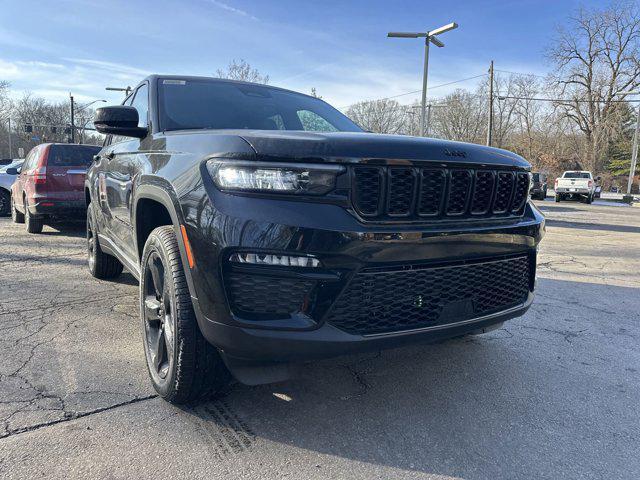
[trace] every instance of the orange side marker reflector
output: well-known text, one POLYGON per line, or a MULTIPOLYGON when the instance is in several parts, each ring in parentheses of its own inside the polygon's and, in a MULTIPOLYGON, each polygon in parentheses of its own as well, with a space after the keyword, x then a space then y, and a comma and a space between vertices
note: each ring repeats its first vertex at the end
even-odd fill
POLYGON ((184 225, 181 225, 180 228, 184 243, 188 261, 190 269, 194 267, 194 260, 191 247, 184 225))

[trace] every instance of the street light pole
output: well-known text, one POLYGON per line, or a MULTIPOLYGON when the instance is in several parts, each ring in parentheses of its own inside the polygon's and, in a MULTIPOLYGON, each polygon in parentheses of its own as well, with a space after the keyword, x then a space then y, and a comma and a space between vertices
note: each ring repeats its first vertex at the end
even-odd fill
POLYGON ((444 44, 438 39, 437 35, 441 34, 458 27, 457 23, 453 22, 451 23, 430 31, 424 32, 389 32, 387 36, 391 38, 425 38, 424 66, 423 71, 423 83, 421 109, 421 136, 425 136, 426 130, 426 103, 427 93, 428 71, 429 52, 430 42, 440 48, 444 47, 444 44))
POLYGON ((424 59, 423 80, 422 97, 421 108, 421 129, 420 127, 421 136, 425 136, 426 130, 426 100, 427 96, 428 74, 429 48, 430 44, 430 39, 428 35, 425 39, 425 50, 424 59))

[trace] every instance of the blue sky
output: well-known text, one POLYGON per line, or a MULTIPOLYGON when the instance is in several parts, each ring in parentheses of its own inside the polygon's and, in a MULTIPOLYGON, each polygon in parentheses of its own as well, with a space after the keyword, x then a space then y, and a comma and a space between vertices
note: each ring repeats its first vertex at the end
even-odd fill
MULTIPOLYGON (((527 73, 544 74, 549 68, 544 59, 544 50, 557 26, 581 5, 596 5, 603 2, 563 0, 478 1, 380 0, 357 1, 173 0, 0 0, 0 79, 10 80, 16 95, 26 90, 53 100, 64 100, 70 91, 82 102, 102 97, 114 103, 122 98, 116 93, 105 92, 104 87, 134 85, 148 73, 211 75, 234 59, 244 59, 271 77, 271 84, 305 92, 315 87, 320 95, 335 106, 342 107, 357 101, 396 95, 420 89, 423 45, 419 39, 386 39, 387 31, 421 31, 456 21, 461 27, 441 36, 447 47, 431 50, 429 82, 431 86, 485 73, 492 58, 498 69, 527 73)), ((473 88, 476 80, 431 90, 430 97, 438 97, 457 87, 473 88)), ((409 103, 419 95, 399 97, 401 103, 409 103)))

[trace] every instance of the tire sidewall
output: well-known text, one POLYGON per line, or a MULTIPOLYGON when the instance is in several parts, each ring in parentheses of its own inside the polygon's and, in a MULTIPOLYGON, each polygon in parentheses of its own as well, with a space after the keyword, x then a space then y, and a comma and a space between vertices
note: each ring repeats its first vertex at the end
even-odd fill
POLYGON ((87 210, 86 228, 87 233, 86 238, 87 244, 88 266, 91 274, 95 277, 96 276, 97 248, 98 248, 97 241, 97 234, 94 222, 92 213, 91 204, 89 204, 87 210), (90 231, 93 237, 93 249, 90 254, 89 249, 88 241, 90 231), (91 256, 93 256, 93 263, 91 260, 91 256))
POLYGON ((0 209, 0 216, 5 216, 11 213, 11 196, 8 192, 3 189, 4 190, 0 190, 0 196, 4 201, 4 211, 0 209))
POLYGON ((148 370, 150 378, 159 394, 164 397, 171 396, 176 381, 178 360, 179 344, 183 340, 179 338, 178 321, 178 317, 181 313, 177 308, 175 289, 172 272, 169 261, 169 255, 163 242, 153 231, 148 239, 143 251, 141 266, 139 297, 140 297, 140 313, 141 331, 144 351, 148 370), (172 317, 173 339, 173 363, 170 367, 166 377, 163 380, 152 368, 153 361, 148 347, 146 331, 147 326, 144 311, 145 293, 147 270, 147 265, 149 258, 153 253, 157 253, 161 259, 164 267, 165 281, 169 288, 171 308, 173 313, 172 317))

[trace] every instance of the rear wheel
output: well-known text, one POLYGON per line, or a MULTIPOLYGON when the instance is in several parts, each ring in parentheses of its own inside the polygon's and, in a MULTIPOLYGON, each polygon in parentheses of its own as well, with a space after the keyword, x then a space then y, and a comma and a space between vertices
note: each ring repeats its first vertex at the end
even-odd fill
POLYGON ((87 220, 86 224, 87 232, 87 244, 88 264, 91 275, 99 279, 111 279, 120 275, 123 270, 123 266, 121 262, 114 257, 103 252, 99 244, 95 227, 95 223, 93 217, 91 204, 89 204, 87 210, 87 220))
POLYGON ((198 327, 181 261, 177 239, 172 226, 163 226, 155 229, 146 241, 141 261, 140 304, 145 355, 151 380, 156 391, 167 401, 178 404, 196 400, 220 391, 229 381, 230 375, 216 349, 205 340, 198 327))
POLYGON ((11 196, 8 191, 2 189, 0 192, 0 216, 5 216, 9 215, 11 208, 11 203, 10 198, 11 196))
POLYGON ((589 194, 588 196, 587 194, 586 202, 587 204, 591 204, 593 201, 593 194, 589 194))
POLYGON ((24 213, 26 231, 29 233, 41 233, 43 229, 44 223, 42 218, 33 216, 30 212, 27 202, 25 198, 24 205, 25 215, 24 213))
POLYGON ((25 222, 25 218, 23 213, 20 213, 16 208, 13 199, 12 195, 10 200, 11 206, 11 210, 12 220, 14 223, 21 224, 25 222))
POLYGON ((558 203, 560 202, 562 198, 561 199, 561 195, 557 194, 555 196, 555 202, 558 203))

